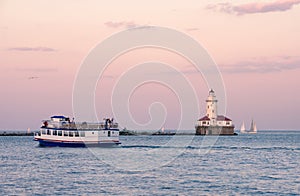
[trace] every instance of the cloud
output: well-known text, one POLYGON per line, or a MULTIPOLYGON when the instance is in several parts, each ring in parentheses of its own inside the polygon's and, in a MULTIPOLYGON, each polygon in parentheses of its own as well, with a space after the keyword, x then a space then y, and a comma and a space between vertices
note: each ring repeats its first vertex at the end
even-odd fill
POLYGON ((38 73, 45 72, 56 72, 58 71, 57 68, 38 68, 32 67, 34 68, 15 68, 16 71, 23 72, 40 72, 38 73))
POLYGON ((32 52, 54 52, 58 50, 52 48, 46 47, 11 47, 13 48, 8 48, 9 51, 17 51, 32 52))
POLYGON ((227 65, 221 65, 220 68, 223 73, 268 73, 285 71, 290 70, 300 69, 300 57, 285 56, 281 56, 279 57, 269 58, 271 59, 265 58, 253 59, 239 62, 227 65))
POLYGON ((8 26, 0 26, 0 30, 7 30, 8 28, 8 26))
MULTIPOLYGON (((229 64, 220 64, 216 65, 220 68, 221 73, 235 74, 250 73, 262 73, 260 74, 269 73, 281 72, 286 71, 300 69, 300 56, 279 56, 275 57, 265 57, 255 58, 247 60, 229 64)), ((167 72, 162 74, 168 74, 179 75, 179 72, 182 74, 188 75, 195 74, 200 74, 200 72, 194 68, 194 65, 190 64, 178 72, 167 72)), ((205 70, 208 71, 210 70, 205 70)))
POLYGON ((238 5, 234 5, 230 3, 221 3, 217 4, 209 5, 206 7, 207 9, 226 13, 231 14, 239 15, 252 14, 260 13, 275 12, 281 12, 289 10, 295 5, 300 4, 300 0, 276 0, 278 1, 270 2, 258 2, 243 4, 238 5))
POLYGON ((134 28, 139 26, 141 26, 132 21, 121 21, 119 22, 109 21, 104 23, 107 27, 114 28, 121 28, 125 27, 126 28, 134 28))
POLYGON ((109 79, 113 79, 117 77, 113 75, 112 75, 103 75, 102 78, 109 79))
POLYGON ((198 28, 186 28, 186 31, 198 31, 200 29, 198 28))

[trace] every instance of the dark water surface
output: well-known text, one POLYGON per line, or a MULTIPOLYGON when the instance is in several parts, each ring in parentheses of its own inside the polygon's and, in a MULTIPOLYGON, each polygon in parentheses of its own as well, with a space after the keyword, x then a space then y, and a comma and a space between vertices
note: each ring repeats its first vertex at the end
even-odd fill
POLYGON ((7 195, 148 195, 255 195, 259 194, 272 195, 300 195, 300 132, 294 131, 284 132, 263 132, 252 135, 224 136, 220 137, 184 136, 175 136, 180 140, 184 140, 188 137, 192 137, 190 143, 185 147, 167 143, 173 136, 120 136, 122 144, 120 148, 98 148, 94 149, 84 148, 44 148, 38 147, 38 143, 33 141, 31 137, 0 137, 0 195, 7 195), (202 146, 203 138, 217 140, 213 146, 202 146), (168 155, 172 154, 172 160, 168 155), (161 159, 157 159, 160 155, 161 159))

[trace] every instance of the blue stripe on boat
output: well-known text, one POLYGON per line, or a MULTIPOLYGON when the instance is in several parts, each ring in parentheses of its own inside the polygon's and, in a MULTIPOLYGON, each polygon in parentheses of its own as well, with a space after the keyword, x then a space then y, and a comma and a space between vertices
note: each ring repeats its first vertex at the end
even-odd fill
POLYGON ((107 142, 101 143, 91 143, 77 142, 73 142, 55 141, 39 139, 39 145, 42 147, 111 147, 116 146, 122 143, 118 142, 113 142, 105 143, 107 142))

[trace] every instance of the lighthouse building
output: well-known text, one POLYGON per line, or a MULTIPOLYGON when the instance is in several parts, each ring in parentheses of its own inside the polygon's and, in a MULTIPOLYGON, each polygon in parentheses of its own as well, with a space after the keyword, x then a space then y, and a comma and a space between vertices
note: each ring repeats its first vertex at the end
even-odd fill
POLYGON ((218 115, 217 106, 217 101, 215 93, 212 89, 211 91, 210 89, 208 97, 206 101, 206 115, 198 120, 196 124, 196 135, 234 135, 234 126, 231 119, 222 115, 218 115))

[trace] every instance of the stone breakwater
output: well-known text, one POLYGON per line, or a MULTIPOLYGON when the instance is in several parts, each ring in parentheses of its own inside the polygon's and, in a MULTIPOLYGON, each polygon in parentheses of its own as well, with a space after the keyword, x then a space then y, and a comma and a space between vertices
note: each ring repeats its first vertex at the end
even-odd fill
POLYGON ((0 136, 33 136, 34 134, 34 132, 18 131, 0 131, 0 136))

